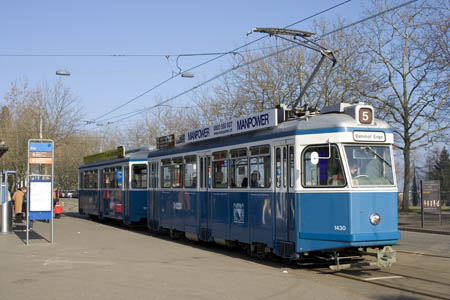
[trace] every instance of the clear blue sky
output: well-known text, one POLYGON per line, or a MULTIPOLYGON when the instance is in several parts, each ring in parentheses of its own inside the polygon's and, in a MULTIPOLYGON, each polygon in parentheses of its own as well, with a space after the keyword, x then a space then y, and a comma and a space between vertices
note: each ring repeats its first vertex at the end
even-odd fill
MULTIPOLYGON (((344 1, 340 0, 304 1, 267 0, 243 1, 230 0, 226 1, 151 1, 81 0, 75 1, 61 0, 19 1, 0 1, 0 55, 11 54, 15 55, 30 54, 85 55, 100 54, 171 54, 217 52, 225 52, 262 36, 257 33, 247 37, 246 33, 253 27, 283 27, 344 1)), ((173 71, 178 71, 175 55, 167 59, 163 57, 48 57, 29 56, 10 57, 0 56, 0 89, 1 103, 5 94, 9 91, 11 82, 17 79, 26 79, 33 86, 42 81, 52 83, 61 78, 80 100, 87 113, 84 119, 94 119, 109 110, 133 98, 171 76, 173 71), (71 77, 59 77, 54 74, 60 68, 71 72, 71 77)), ((229 67, 230 58, 224 58, 194 71, 194 79, 177 78, 111 115, 116 115, 155 104, 155 95, 163 100, 214 76, 229 67)), ((363 0, 354 0, 317 18, 333 19, 338 15, 345 17, 350 22, 359 19, 363 4, 363 0)), ((212 57, 182 58, 178 59, 180 67, 187 69, 212 57)), ((192 98, 188 95, 172 103, 172 105, 189 105, 192 98)), ((312 21, 307 21, 292 28, 308 30, 312 21)))

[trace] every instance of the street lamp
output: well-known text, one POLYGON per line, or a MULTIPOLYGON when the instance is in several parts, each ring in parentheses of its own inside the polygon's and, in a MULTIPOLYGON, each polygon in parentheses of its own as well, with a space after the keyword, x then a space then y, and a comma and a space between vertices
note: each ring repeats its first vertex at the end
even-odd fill
POLYGON ((181 77, 186 78, 193 78, 194 76, 194 74, 189 72, 183 72, 182 74, 181 72, 181 77))
POLYGON ((69 71, 61 69, 56 71, 56 75, 63 76, 69 76, 71 75, 69 71))

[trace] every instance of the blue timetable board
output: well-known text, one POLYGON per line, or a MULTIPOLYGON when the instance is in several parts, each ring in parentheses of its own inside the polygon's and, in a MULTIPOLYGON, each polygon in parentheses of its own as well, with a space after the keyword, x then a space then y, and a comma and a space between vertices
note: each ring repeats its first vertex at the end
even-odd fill
POLYGON ((39 142, 30 142, 29 147, 29 151, 32 152, 52 152, 53 150, 52 143, 48 143, 44 142, 45 143, 39 142))

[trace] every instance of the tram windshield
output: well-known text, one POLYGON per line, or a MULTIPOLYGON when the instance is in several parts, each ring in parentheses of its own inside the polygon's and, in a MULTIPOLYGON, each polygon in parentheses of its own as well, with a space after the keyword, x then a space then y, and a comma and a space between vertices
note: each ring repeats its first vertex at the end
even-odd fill
POLYGON ((361 146, 345 146, 345 150, 351 174, 353 186, 380 185, 393 185, 394 183, 392 167, 390 147, 388 146, 375 146, 369 145, 361 146))

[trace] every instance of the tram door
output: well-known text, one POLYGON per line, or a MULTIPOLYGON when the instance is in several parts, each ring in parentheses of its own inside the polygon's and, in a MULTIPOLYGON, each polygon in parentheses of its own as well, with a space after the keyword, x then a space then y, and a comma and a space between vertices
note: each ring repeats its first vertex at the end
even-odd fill
POLYGON ((294 214, 295 214, 294 189, 295 176, 294 167, 294 146, 292 145, 293 141, 289 143, 283 143, 274 147, 274 158, 275 168, 274 173, 275 194, 274 198, 275 216, 275 238, 278 250, 282 256, 289 256, 294 249, 292 242, 295 240, 295 235, 293 231, 295 227, 294 214))
POLYGON ((200 238, 203 240, 209 240, 211 235, 210 222, 210 195, 209 190, 211 187, 211 157, 209 153, 204 153, 199 156, 199 191, 198 195, 199 199, 198 203, 200 208, 199 212, 200 216, 200 238))
POLYGON ((151 229, 157 230, 159 227, 159 202, 157 199, 157 192, 156 190, 158 186, 158 162, 149 162, 149 181, 148 204, 148 218, 149 218, 148 222, 151 229))
POLYGON ((105 180, 104 169, 100 169, 99 174, 100 181, 99 182, 99 187, 100 191, 98 199, 99 199, 99 205, 98 203, 99 211, 99 219, 103 219, 104 207, 104 198, 107 192, 105 189, 106 188, 104 182, 105 180))
POLYGON ((129 224, 130 208, 130 186, 129 182, 130 180, 130 176, 129 172, 130 168, 127 164, 126 166, 124 166, 123 186, 125 198, 124 201, 125 214, 123 216, 123 220, 125 224, 129 224))

